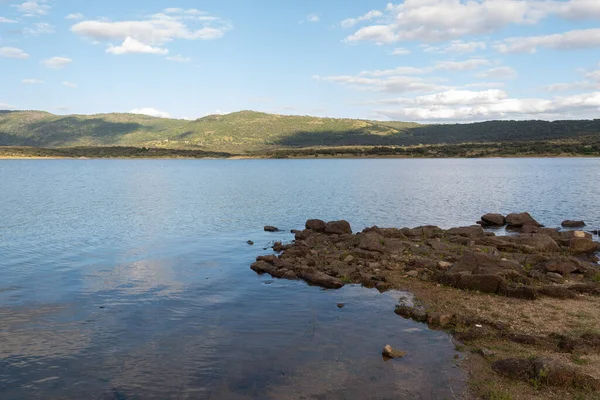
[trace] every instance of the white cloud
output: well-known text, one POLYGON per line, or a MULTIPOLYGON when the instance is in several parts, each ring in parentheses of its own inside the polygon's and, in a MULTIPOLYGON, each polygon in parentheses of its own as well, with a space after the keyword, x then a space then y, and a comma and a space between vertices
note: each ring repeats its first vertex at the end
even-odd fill
POLYGON ((174 56, 166 57, 167 60, 176 62, 185 63, 190 62, 193 60, 189 57, 185 57, 181 55, 178 55, 174 56))
POLYGON ((67 81, 63 81, 65 82, 62 82, 62 86, 63 85, 70 88, 77 88, 77 85, 73 83, 67 81))
POLYGON ((16 23, 19 21, 9 19, 2 17, 0 17, 0 23, 16 23))
POLYGON ((59 69, 63 68, 72 62, 72 59, 64 57, 52 57, 52 58, 42 61, 42 64, 49 68, 55 69, 59 69))
POLYGON ((449 61, 439 62, 435 65, 435 69, 439 70, 454 71, 462 71, 471 70, 479 68, 483 66, 491 65, 491 61, 484 59, 471 59, 463 61, 449 61))
POLYGON ((577 81, 579 82, 567 83, 558 83, 547 85, 540 89, 550 92, 555 92, 577 90, 600 90, 600 83, 595 82, 583 81, 577 81))
POLYGON ((43 82, 42 80, 34 79, 23 79, 22 82, 24 84, 42 84, 43 82))
POLYGON ((12 58, 17 59, 25 59, 29 58, 29 54, 28 54, 21 49, 12 47, 0 47, 0 57, 12 58))
POLYGON ((449 89, 448 87, 429 82, 420 77, 392 76, 380 78, 372 78, 361 75, 357 76, 331 76, 323 77, 316 75, 313 79, 341 84, 364 90, 379 92, 396 93, 425 92, 430 92, 449 89))
POLYGON ((595 19, 600 18, 600 2, 593 0, 572 0, 565 3, 560 3, 555 5, 557 14, 561 17, 574 20, 595 19))
POLYGON ((78 35, 100 42, 109 42, 108 53, 114 54, 139 53, 166 54, 168 50, 160 47, 169 42, 180 39, 187 40, 211 40, 220 38, 233 27, 230 24, 215 17, 209 16, 199 10, 193 9, 187 10, 171 8, 164 11, 168 14, 158 14, 151 16, 144 20, 122 21, 115 22, 99 20, 93 21, 82 21, 72 26, 71 30, 78 35), (197 28, 190 28, 184 20, 199 25, 197 28), (122 46, 115 46, 115 41, 123 42, 122 46))
POLYGON ((10 110, 15 108, 14 106, 6 103, 0 102, 0 110, 10 110))
POLYGON ((142 43, 137 40, 130 37, 126 37, 121 46, 113 46, 112 44, 106 49, 106 53, 109 53, 114 55, 133 54, 152 54, 165 55, 169 53, 169 50, 164 48, 154 47, 142 43))
POLYGON ((55 32, 53 26, 47 23, 37 23, 32 25, 34 26, 32 27, 27 27, 23 29, 23 33, 29 35, 51 34, 55 32))
POLYGON ((426 73, 431 71, 431 68, 427 67, 426 68, 404 67, 398 67, 394 69, 384 70, 370 70, 362 71, 358 74, 361 76, 376 76, 374 77, 397 75, 404 75, 421 74, 426 73))
POLYGON ((51 7, 45 4, 39 4, 41 3, 45 3, 45 0, 38 1, 27 1, 21 4, 11 6, 14 7, 25 16, 29 17, 45 15, 51 7))
POLYGON ((422 45, 423 51, 430 53, 447 54, 460 54, 471 53, 475 52, 479 50, 485 50, 487 47, 486 43, 482 41, 477 41, 465 42, 461 40, 452 40, 449 44, 441 46, 436 46, 422 45))
POLYGON ((377 10, 372 10, 367 13, 357 18, 349 18, 344 20, 339 24, 344 28, 350 28, 361 22, 365 21, 369 21, 375 18, 378 18, 383 16, 384 15, 381 11, 377 10))
POLYGON ((152 108, 137 108, 130 111, 129 112, 129 113, 134 114, 139 114, 146 115, 154 117, 163 118, 170 118, 170 114, 166 112, 160 111, 156 109, 152 108))
POLYGON ((488 34, 499 30, 511 24, 532 24, 547 16, 552 10, 548 3, 554 2, 532 0, 528 1, 516 0, 405 0, 402 4, 396 5, 389 3, 385 10, 388 23, 363 27, 346 39, 351 42, 366 40, 378 43, 389 43, 399 41, 420 41, 427 42, 444 41, 469 35, 488 34))
POLYGON ((416 99, 413 103, 415 107, 404 107, 397 109, 389 109, 375 110, 379 114, 389 118, 419 121, 451 121, 505 119, 530 119, 534 118, 553 119, 594 115, 600 110, 600 92, 594 92, 565 97, 556 97, 552 99, 524 99, 508 98, 503 91, 487 91, 487 95, 482 93, 478 96, 472 97, 468 96, 445 96, 441 94, 421 98, 421 102, 416 99))
POLYGON ((502 82, 479 82, 475 83, 472 83, 464 85, 464 88, 497 88, 506 86, 506 83, 502 82))
POLYGON ((405 48, 395 48, 390 54, 395 56, 406 55, 411 54, 411 51, 405 48))
POLYGON ((70 20, 75 20, 77 21, 82 20, 84 19, 84 15, 80 13, 71 13, 73 14, 69 14, 64 18, 70 20))
POLYGON ((319 22, 320 18, 317 14, 311 14, 306 17, 306 19, 307 21, 313 23, 319 22))
POLYGON ((539 47, 543 47, 558 50, 571 50, 600 47, 600 28, 593 29, 576 30, 558 34, 536 36, 508 38, 501 42, 495 44, 494 47, 499 53, 535 53, 539 47))
POLYGON ((478 74, 477 77, 487 79, 512 79, 517 78, 518 74, 516 70, 510 67, 505 66, 503 67, 496 67, 489 70, 483 73, 478 74))

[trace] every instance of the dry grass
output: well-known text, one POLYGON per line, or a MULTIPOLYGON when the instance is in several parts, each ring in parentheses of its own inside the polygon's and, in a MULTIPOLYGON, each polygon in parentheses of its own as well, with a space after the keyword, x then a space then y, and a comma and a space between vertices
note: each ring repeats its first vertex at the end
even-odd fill
MULTIPOLYGON (((467 292, 413 279, 397 277, 393 283, 395 287, 412 292, 421 303, 430 311, 475 318, 505 325, 510 332, 545 337, 555 333, 571 336, 578 336, 584 333, 600 333, 600 298, 592 296, 581 296, 575 299, 563 300, 545 297, 535 301, 529 301, 473 292, 467 292)), ((600 380, 600 354, 560 353, 557 348, 543 343, 536 345, 527 345, 493 337, 479 339, 469 343, 465 350, 470 351, 463 364, 470 376, 470 386, 476 398, 500 400, 519 399, 579 399, 600 400, 600 394, 591 392, 579 391, 536 385, 504 378, 492 371, 491 365, 494 360, 515 357, 540 357, 560 360, 600 380), (485 348, 493 351, 496 355, 488 359, 473 352, 480 348, 485 348)))

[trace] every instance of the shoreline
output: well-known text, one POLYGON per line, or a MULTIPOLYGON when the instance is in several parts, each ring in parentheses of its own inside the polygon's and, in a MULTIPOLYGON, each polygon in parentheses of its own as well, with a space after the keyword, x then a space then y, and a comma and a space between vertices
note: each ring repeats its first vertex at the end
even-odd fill
MULTIPOLYGON (((456 348, 464 354, 461 364, 469 374, 470 394, 476 398, 495 399, 595 399, 600 387, 600 267, 596 254, 600 249, 600 245, 588 232, 544 228, 527 213, 506 216, 494 215, 498 229, 509 221, 515 231, 508 235, 499 235, 478 225, 445 230, 431 226, 412 228, 368 228, 354 235, 348 222, 308 220, 303 231, 294 231, 295 240, 288 244, 274 243, 274 255, 259 256, 251 268, 260 275, 266 273, 276 278, 300 280, 329 289, 337 289, 348 284, 358 284, 383 291, 402 290, 415 294, 415 303, 400 301, 395 310, 397 316, 421 322, 433 329, 447 331, 457 342, 456 348)), ((485 215, 480 223, 489 228, 485 215)))
POLYGON ((0 160, 105 160, 208 160, 301 160, 338 159, 342 160, 347 159, 351 160, 356 159, 368 160, 385 159, 420 159, 424 160, 463 159, 600 159, 600 155, 516 155, 480 157, 428 157, 406 156, 369 156, 365 157, 357 156, 325 156, 313 157, 309 156, 280 158, 276 157, 252 156, 212 157, 185 157, 181 156, 165 157, 160 156, 154 157, 111 157, 113 156, 101 157, 53 156, 10 156, 0 155, 0 160))

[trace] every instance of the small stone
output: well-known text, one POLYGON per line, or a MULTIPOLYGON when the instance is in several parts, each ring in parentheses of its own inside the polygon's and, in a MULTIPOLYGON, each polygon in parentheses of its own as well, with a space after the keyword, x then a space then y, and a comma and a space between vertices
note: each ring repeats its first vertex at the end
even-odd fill
POLYGON ((453 266, 453 264, 449 262, 445 261, 441 261, 439 262, 438 263, 438 267, 441 269, 446 270, 453 266))
POLYGON ((389 345, 386 345, 381 353, 385 356, 389 358, 403 358, 406 354, 406 352, 398 350, 393 348, 389 345))
POLYGON ((265 226, 264 229, 264 231, 269 232, 277 232, 281 231, 276 227, 272 226, 265 226))
POLYGON ((407 273, 407 274, 409 277, 416 278, 418 275, 419 274, 418 271, 414 270, 412 270, 407 273))
POLYGON ((496 354, 497 353, 493 351, 485 348, 480 348, 482 349, 479 349, 475 352, 486 358, 490 358, 495 356, 496 354))
POLYGON ((575 231, 573 234, 575 238, 585 238, 586 236, 585 232, 583 231, 575 231))
POLYGON ((246 243, 249 245, 252 245, 250 246, 254 245, 254 242, 250 240, 249 239, 246 243))
POLYGON ((560 274, 553 272, 549 272, 545 274, 548 278, 549 279, 554 282, 562 282, 563 280, 563 276, 560 274))
POLYGON ((348 255, 348 256, 344 258, 344 262, 349 263, 353 261, 354 260, 354 256, 350 255, 348 255))
POLYGON ((345 307, 345 304, 343 303, 338 303, 337 305, 338 309, 339 307, 340 309, 345 307))

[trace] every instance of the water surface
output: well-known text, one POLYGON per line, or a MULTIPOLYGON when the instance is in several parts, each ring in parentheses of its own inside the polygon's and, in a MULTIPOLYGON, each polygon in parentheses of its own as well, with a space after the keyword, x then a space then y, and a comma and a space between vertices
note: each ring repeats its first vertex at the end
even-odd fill
POLYGON ((445 227, 474 223, 484 212, 528 211, 549 227, 567 219, 585 219, 594 230, 600 228, 600 159, 490 159, 482 160, 0 160, 0 398, 4 399, 118 398, 123 399, 333 399, 449 398, 463 387, 464 376, 454 363, 455 350, 448 336, 395 316, 393 308, 401 293, 384 293, 353 286, 337 291, 325 291, 300 282, 280 281, 254 274, 248 266, 273 240, 291 240, 290 233, 263 233, 263 225, 275 225, 284 230, 301 227, 306 218, 348 219, 356 230, 376 224, 380 226, 415 226, 430 223, 445 227), (383 361, 379 352, 386 343, 409 351, 405 360, 383 361))

